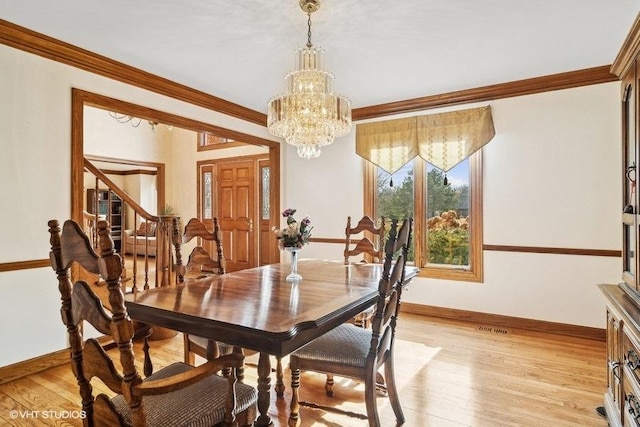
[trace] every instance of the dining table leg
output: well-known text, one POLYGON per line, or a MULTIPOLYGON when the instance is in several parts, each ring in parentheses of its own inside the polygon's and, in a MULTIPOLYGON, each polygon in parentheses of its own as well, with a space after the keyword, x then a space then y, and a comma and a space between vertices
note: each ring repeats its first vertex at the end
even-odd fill
POLYGON ((273 422, 268 414, 270 403, 271 373, 271 364, 269 355, 261 352, 259 356, 258 367, 258 383, 257 387, 258 393, 258 401, 257 403, 259 415, 255 423, 255 426, 260 427, 273 426, 273 422))
POLYGON ((276 383, 273 389, 276 391, 276 395, 278 399, 283 399, 284 397, 285 386, 284 383, 284 376, 283 372, 282 361, 280 357, 277 357, 276 362, 277 360, 276 371, 276 383))

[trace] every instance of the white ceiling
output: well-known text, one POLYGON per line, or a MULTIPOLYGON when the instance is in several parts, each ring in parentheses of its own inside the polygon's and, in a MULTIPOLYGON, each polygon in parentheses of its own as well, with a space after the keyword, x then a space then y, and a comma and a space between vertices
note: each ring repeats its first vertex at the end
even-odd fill
MULTIPOLYGON (((312 42, 325 49, 327 68, 335 74, 335 91, 351 98, 356 108, 611 64, 623 42, 640 8, 637 0, 332 0, 324 0, 319 11, 312 15, 312 42)), ((0 18, 263 113, 269 98, 285 91, 284 74, 294 68, 294 50, 307 42, 307 16, 299 9, 298 0, 167 0, 143 1, 119 0, 99 1, 77 0, 1 0, 0 18)))

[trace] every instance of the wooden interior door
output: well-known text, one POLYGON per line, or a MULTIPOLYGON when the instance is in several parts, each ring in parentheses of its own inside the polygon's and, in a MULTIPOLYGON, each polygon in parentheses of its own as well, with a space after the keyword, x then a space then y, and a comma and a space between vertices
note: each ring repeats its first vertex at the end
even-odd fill
POLYGON ((217 195, 215 208, 223 235, 223 245, 228 271, 235 271, 257 266, 259 250, 254 230, 254 221, 256 217, 256 202, 257 198, 255 180, 256 162, 252 160, 217 164, 217 195))

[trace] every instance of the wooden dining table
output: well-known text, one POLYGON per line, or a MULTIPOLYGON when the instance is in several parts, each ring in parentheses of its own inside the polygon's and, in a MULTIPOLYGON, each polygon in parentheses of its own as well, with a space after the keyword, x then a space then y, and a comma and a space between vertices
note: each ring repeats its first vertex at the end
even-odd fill
MULTIPOLYGON (((346 264, 335 261, 312 260, 299 260, 298 272, 302 277, 301 281, 289 282, 285 278, 290 272, 290 264, 274 264, 198 279, 189 280, 182 284, 158 287, 125 296, 126 306, 131 319, 226 343, 259 352, 258 369, 258 416, 255 426, 268 426, 273 424, 268 414, 270 402, 271 374, 270 355, 281 358, 350 319, 375 303, 378 294, 377 287, 382 269, 380 264, 346 264)), ((417 268, 407 267, 405 284, 417 274, 417 268)))

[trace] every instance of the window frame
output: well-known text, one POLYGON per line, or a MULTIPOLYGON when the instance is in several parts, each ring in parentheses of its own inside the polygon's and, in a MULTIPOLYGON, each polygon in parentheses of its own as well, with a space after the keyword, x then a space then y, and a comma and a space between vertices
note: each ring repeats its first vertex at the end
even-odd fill
POLYGON ((238 147, 246 145, 246 144, 238 141, 229 139, 229 138, 209 133, 199 132, 197 140, 197 152, 204 151, 223 149, 233 147, 238 147), (208 143, 208 137, 216 138, 224 140, 226 141, 208 143))
MULTIPOLYGON (((427 265, 427 235, 426 231, 427 223, 426 213, 427 193, 427 172, 426 161, 419 157, 413 158, 414 180, 414 222, 413 239, 415 258, 420 269, 418 276, 439 279, 483 283, 483 169, 482 150, 478 150, 469 157, 470 181, 469 195, 470 199, 471 215, 470 228, 472 233, 469 237, 470 247, 470 264, 468 269, 456 269, 456 267, 427 265)), ((363 159, 364 205, 364 214, 374 218, 378 217, 376 210, 377 202, 377 165, 363 159)))

